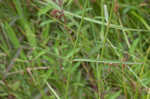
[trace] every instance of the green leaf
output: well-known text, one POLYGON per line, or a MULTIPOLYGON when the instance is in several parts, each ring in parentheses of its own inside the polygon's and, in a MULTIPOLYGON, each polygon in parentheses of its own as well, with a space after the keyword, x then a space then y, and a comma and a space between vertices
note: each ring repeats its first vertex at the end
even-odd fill
POLYGON ((9 39, 15 48, 18 48, 20 45, 19 41, 16 35, 16 34, 12 28, 8 23, 5 23, 5 30, 9 39))
POLYGON ((110 95, 106 95, 106 99, 117 99, 118 95, 119 97, 122 91, 117 91, 119 92, 108 94, 110 95))
POLYGON ((19 23, 20 21, 21 25, 24 29, 26 34, 25 34, 27 39, 29 43, 32 47, 36 46, 36 37, 34 33, 31 28, 30 24, 29 23, 24 15, 26 13, 22 13, 24 12, 22 7, 21 6, 20 0, 13 0, 16 7, 17 13, 18 14, 20 18, 19 23))
POLYGON ((46 5, 46 6, 40 9, 38 13, 39 17, 40 16, 47 13, 47 12, 53 8, 52 6, 48 5, 46 5))

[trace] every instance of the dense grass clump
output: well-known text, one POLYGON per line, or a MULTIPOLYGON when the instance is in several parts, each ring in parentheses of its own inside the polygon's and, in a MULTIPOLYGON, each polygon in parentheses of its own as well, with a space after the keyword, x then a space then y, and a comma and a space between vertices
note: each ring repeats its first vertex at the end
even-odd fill
POLYGON ((149 6, 150 8, 149 0, 141 1, 143 0, 0 0, 0 98, 3 99, 150 99, 150 24, 150 13, 149 6))

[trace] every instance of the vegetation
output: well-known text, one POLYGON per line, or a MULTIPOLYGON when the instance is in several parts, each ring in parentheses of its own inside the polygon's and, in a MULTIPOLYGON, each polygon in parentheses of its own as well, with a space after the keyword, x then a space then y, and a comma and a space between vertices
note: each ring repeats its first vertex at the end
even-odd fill
POLYGON ((150 56, 150 9, 149 11, 150 4, 150 0, 70 0, 0 0, 0 98, 3 99, 150 99, 150 56))

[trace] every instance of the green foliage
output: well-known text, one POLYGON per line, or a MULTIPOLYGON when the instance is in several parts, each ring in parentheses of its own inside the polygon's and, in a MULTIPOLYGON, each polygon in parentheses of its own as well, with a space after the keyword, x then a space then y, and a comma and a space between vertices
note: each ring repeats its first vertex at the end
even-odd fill
POLYGON ((150 59, 150 38, 149 6, 147 2, 139 0, 64 0, 60 2, 62 0, 0 0, 0 98, 5 99, 13 97, 17 99, 85 99, 149 99, 150 75, 149 69, 150 59))

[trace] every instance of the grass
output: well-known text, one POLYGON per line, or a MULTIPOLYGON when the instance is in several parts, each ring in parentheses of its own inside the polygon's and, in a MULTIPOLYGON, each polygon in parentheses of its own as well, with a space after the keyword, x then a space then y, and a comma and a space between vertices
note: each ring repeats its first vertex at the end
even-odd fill
POLYGON ((149 69, 150 61, 150 39, 149 6, 149 1, 133 0, 127 0, 123 1, 119 0, 64 0, 62 3, 61 0, 56 0, 57 3, 52 0, 0 0, 0 98, 5 99, 77 99, 75 98, 82 99, 150 99, 150 73, 149 69))

